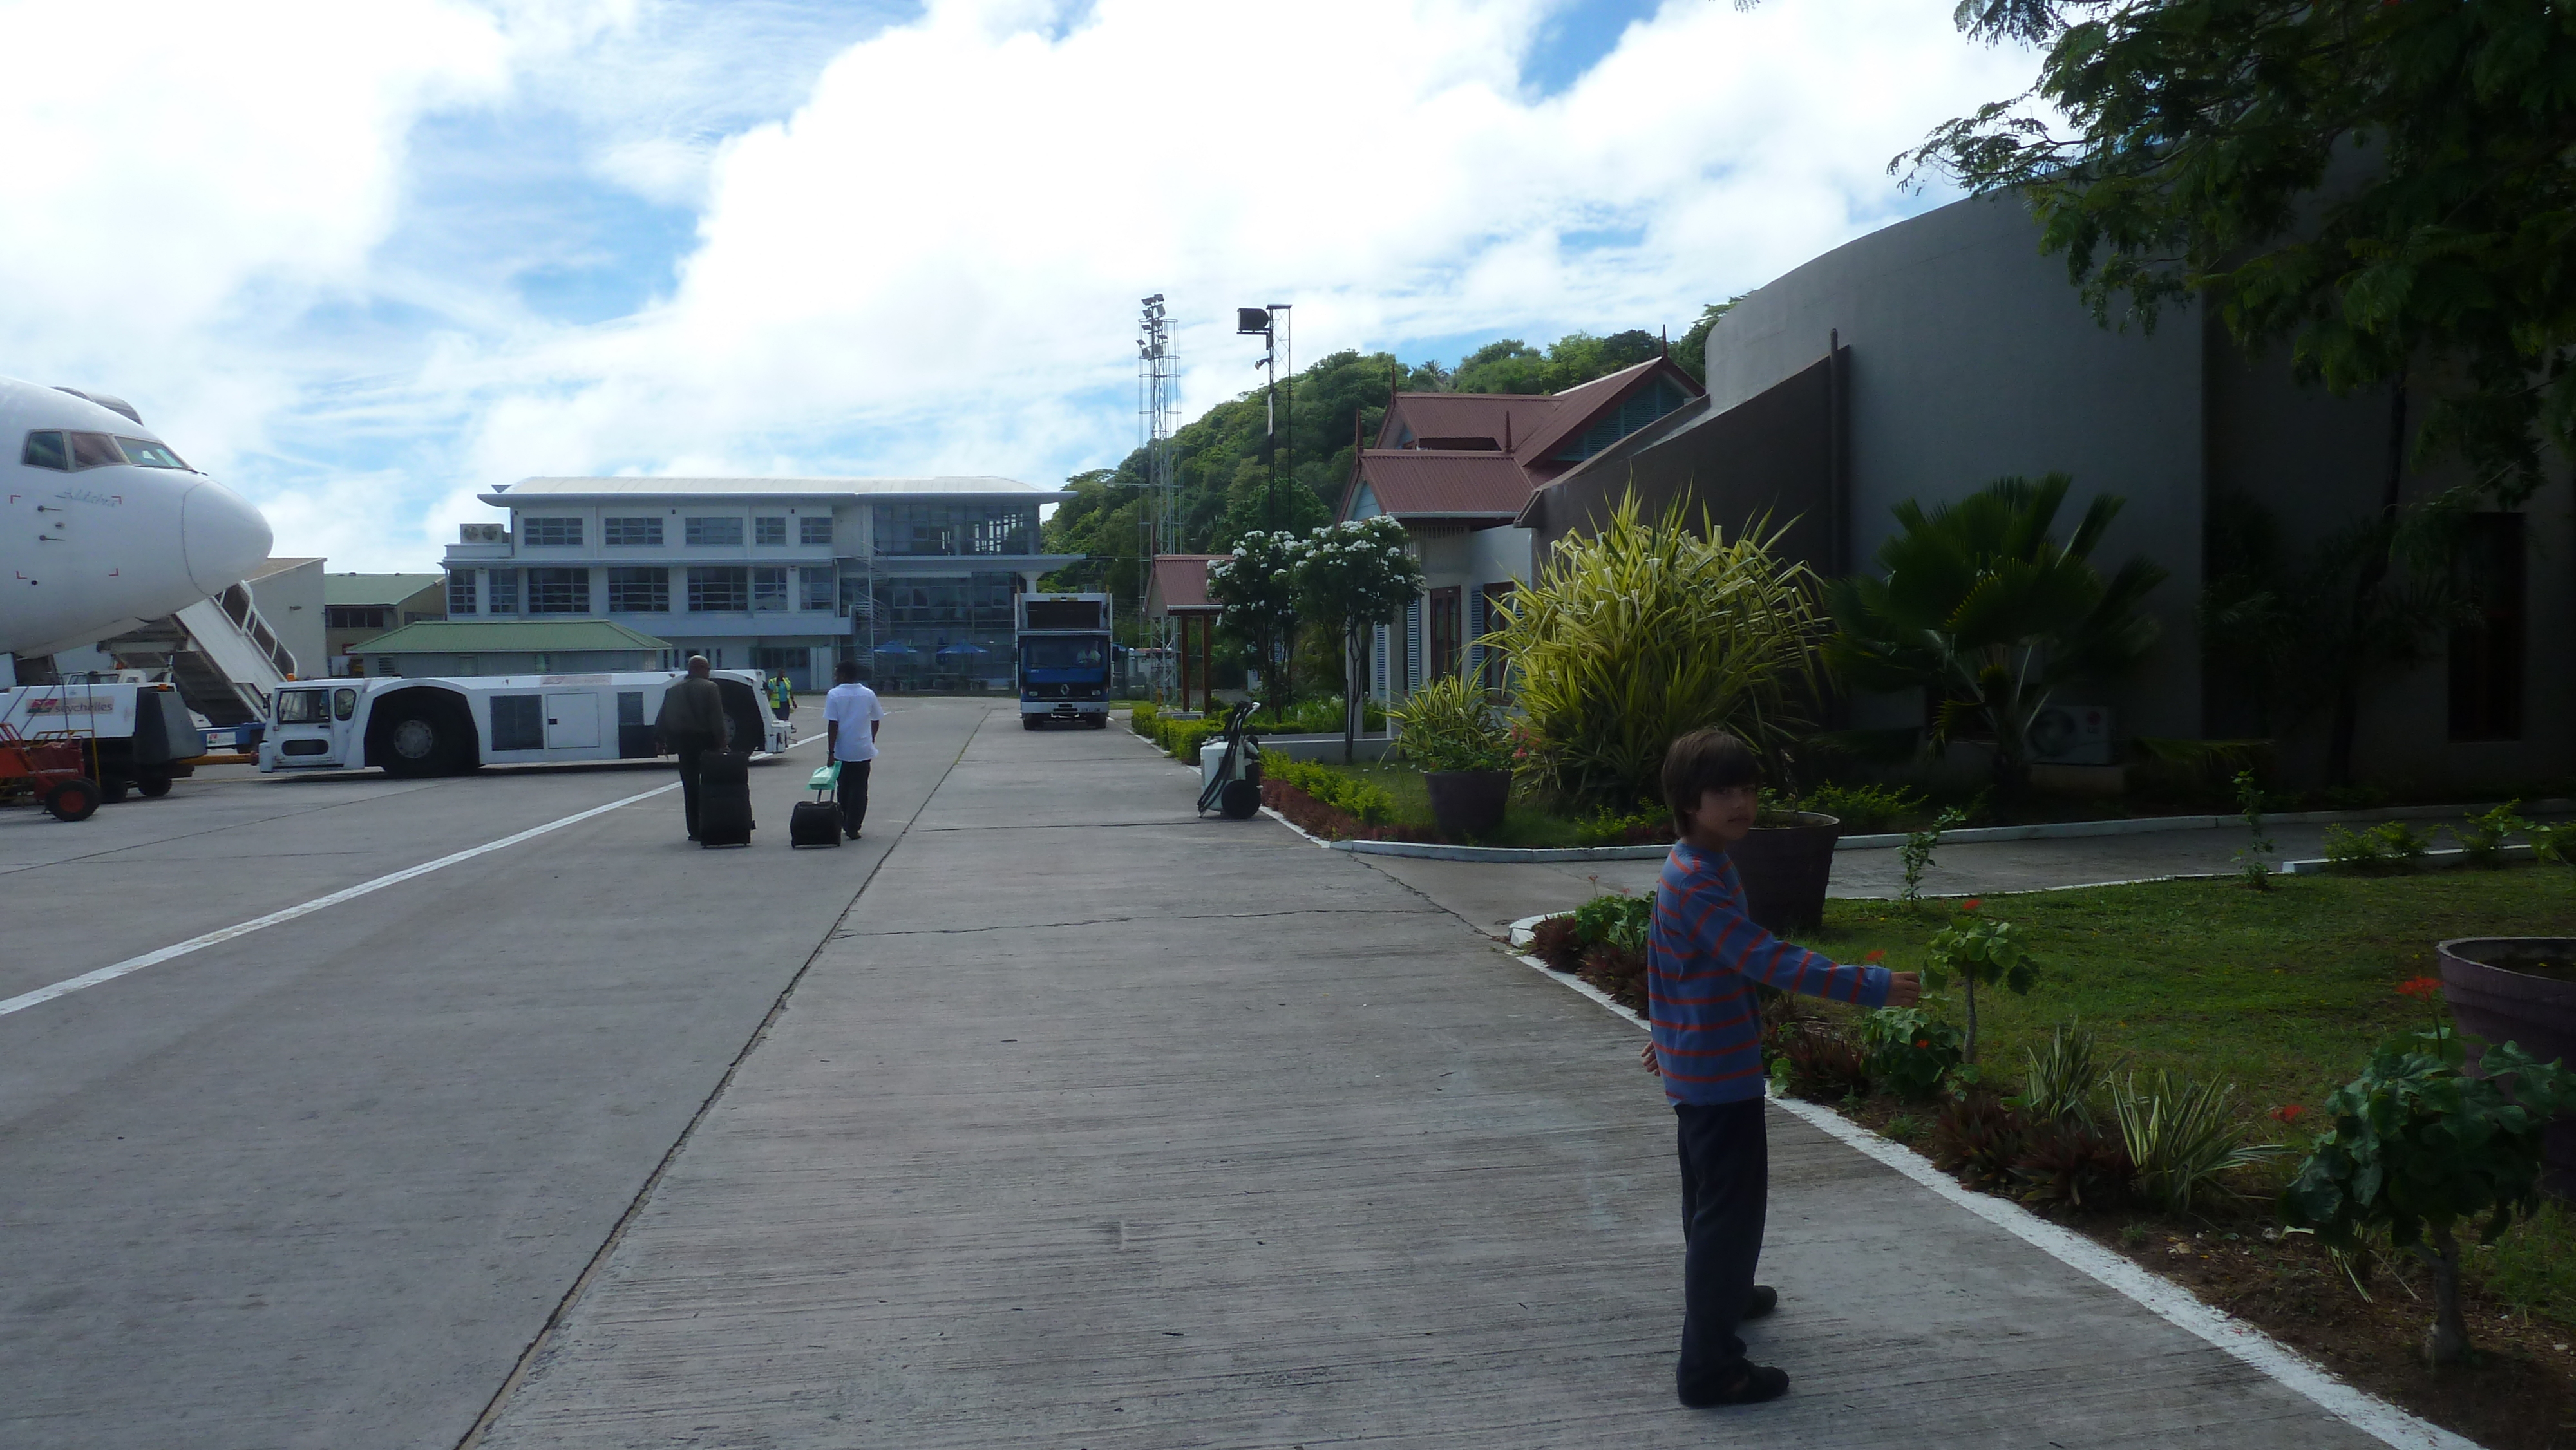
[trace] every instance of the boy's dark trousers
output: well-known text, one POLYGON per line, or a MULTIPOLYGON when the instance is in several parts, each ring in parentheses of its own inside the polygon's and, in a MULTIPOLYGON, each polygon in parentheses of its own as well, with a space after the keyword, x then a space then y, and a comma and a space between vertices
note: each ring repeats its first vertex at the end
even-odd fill
POLYGON ((854 837, 861 831, 868 802, 868 779, 873 760, 867 761, 841 761, 837 794, 842 827, 845 835, 854 837))
POLYGON ((1744 1358, 1744 1345, 1735 1333, 1751 1294, 1765 1227, 1767 1188, 1767 1145, 1762 1098, 1712 1105, 1675 1104, 1686 1238, 1685 1321, 1677 1378, 1684 1389, 1730 1378, 1744 1358))

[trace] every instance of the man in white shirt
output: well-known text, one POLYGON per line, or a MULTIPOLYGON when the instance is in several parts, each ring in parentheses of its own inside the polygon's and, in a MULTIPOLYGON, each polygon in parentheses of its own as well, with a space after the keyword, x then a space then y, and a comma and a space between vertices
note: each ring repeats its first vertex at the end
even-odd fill
POLYGON ((877 753, 876 736, 886 714, 876 694, 859 681, 859 665, 854 661, 842 661, 836 669, 836 683, 826 696, 824 710, 828 754, 840 764, 838 803, 845 837, 854 841, 860 836, 867 805, 869 772, 877 753))

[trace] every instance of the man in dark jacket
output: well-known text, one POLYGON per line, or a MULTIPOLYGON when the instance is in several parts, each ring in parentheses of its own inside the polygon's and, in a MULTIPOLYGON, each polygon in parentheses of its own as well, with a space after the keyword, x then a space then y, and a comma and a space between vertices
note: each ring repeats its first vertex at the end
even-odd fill
POLYGON ((691 656, 687 662, 687 677, 667 688, 655 723, 665 748, 677 754, 688 838, 698 839, 701 759, 705 753, 726 748, 727 719, 720 688, 710 677, 711 662, 703 656, 691 656))

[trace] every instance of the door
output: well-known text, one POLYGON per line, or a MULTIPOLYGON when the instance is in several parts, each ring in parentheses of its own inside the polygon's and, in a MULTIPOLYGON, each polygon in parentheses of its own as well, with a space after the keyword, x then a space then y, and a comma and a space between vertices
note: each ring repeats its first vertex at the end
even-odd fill
POLYGON ((1430 672, 1428 678, 1435 680, 1458 675, 1461 670, 1462 621, 1461 617, 1462 591, 1459 586, 1447 586, 1431 590, 1429 658, 1430 672))
POLYGON ((550 693, 544 697, 546 720, 545 745, 547 749, 596 748, 600 740, 599 697, 594 692, 550 693))

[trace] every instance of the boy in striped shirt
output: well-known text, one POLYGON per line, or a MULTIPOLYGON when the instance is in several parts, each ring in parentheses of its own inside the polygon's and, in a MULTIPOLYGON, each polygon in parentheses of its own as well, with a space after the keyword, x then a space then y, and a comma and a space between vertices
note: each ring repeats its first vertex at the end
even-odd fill
POLYGON ((1677 1377, 1678 1398, 1692 1409, 1761 1402, 1786 1392, 1786 1372, 1750 1363, 1735 1328, 1777 1306, 1777 1291, 1754 1283, 1764 1225, 1768 1181, 1757 983, 1870 1008, 1913 1005, 1920 993, 1917 974, 1842 965, 1774 937, 1746 916, 1742 887, 1726 851, 1752 829, 1757 807, 1758 763, 1745 745, 1720 730, 1701 730, 1675 740, 1662 769, 1662 787, 1679 837, 1658 880, 1649 943, 1648 992, 1653 1038, 1641 1055, 1646 1068, 1660 1075, 1677 1117, 1686 1234, 1685 1321, 1677 1377))

